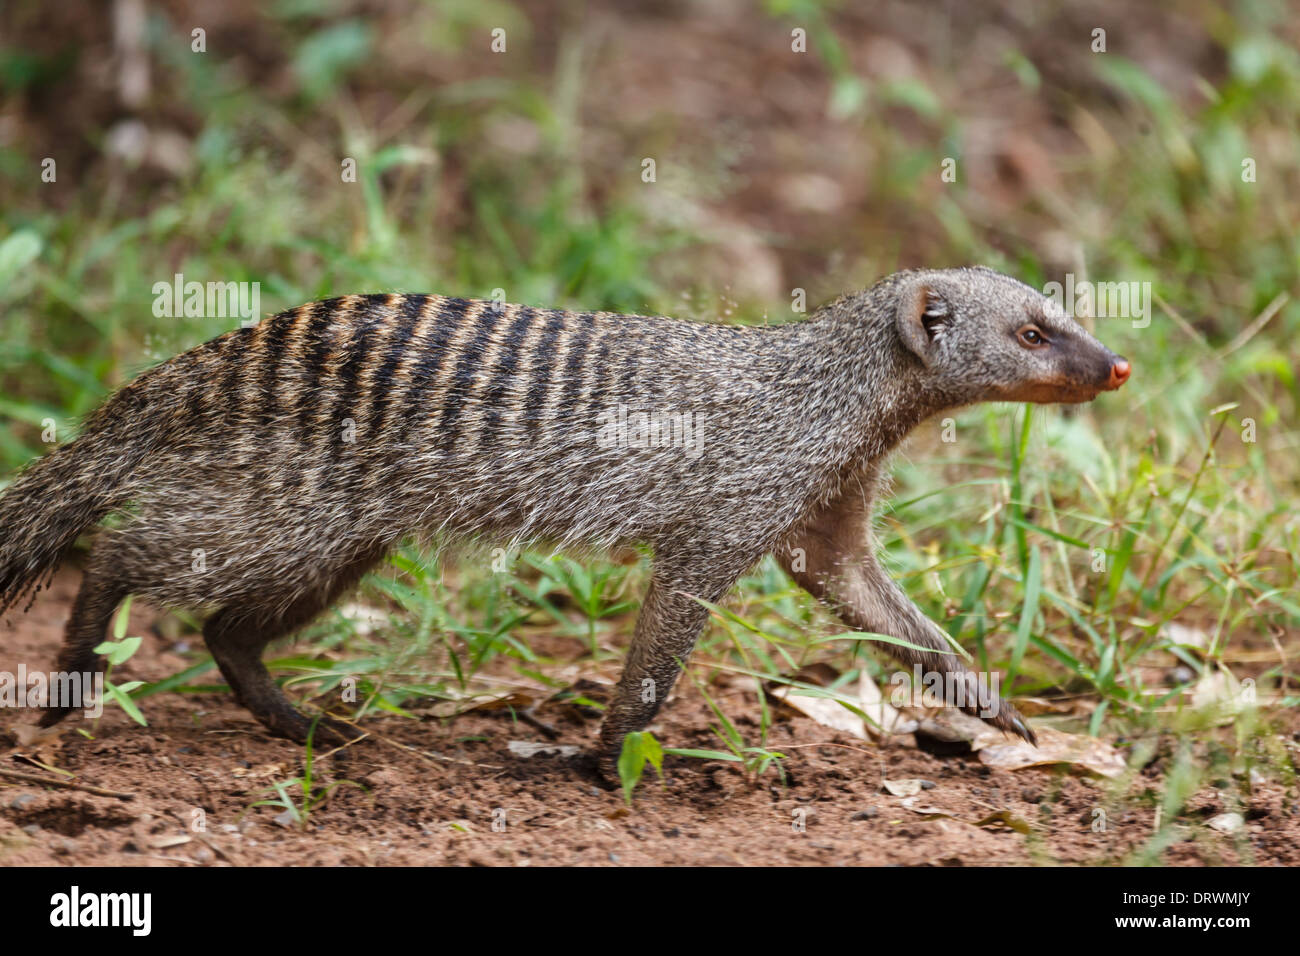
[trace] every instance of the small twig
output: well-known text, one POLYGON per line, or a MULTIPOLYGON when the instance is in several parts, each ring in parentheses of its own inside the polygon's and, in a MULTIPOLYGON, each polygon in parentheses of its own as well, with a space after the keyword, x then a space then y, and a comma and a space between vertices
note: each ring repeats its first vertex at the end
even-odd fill
POLYGON ((1289 294, 1285 291, 1278 294, 1265 308, 1248 327, 1238 334, 1219 355, 1221 359, 1244 346, 1252 338, 1273 318, 1289 300, 1289 294))
POLYGON ((1212 348, 1202 334, 1198 331, 1175 309, 1157 294, 1153 296, 1156 302, 1175 323, 1186 334, 1204 349, 1212 352, 1212 348))
POLYGON ((560 732, 553 726, 543 721, 532 713, 532 708, 516 711, 517 718, 540 732, 550 740, 556 740, 561 736, 560 732))
POLYGON ((372 735, 363 732, 360 736, 350 739, 339 745, 327 750, 316 752, 313 759, 324 760, 370 737, 372 735))
POLYGON ((475 767, 482 769, 501 771, 507 769, 498 765, 490 765, 442 755, 429 751, 425 751, 398 742, 378 734, 372 734, 372 738, 430 761, 440 761, 475 767))
POLYGON ((135 793, 114 791, 75 782, 0 768, 0 777, 19 781, 87 792, 95 795, 113 797, 125 800, 131 800, 135 798, 135 793))

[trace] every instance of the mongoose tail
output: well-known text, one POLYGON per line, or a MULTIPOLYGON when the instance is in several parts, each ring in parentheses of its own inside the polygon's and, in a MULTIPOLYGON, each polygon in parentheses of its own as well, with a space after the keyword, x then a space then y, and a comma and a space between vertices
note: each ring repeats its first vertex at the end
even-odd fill
POLYGON ((25 467, 0 497, 0 527, 4 534, 0 546, 0 616, 37 591, 57 566, 62 555, 83 531, 91 527, 127 498, 123 483, 139 456, 131 452, 132 438, 122 427, 121 407, 137 400, 130 387, 119 392, 94 415, 80 437, 25 467))
MULTIPOLYGON (((154 446, 158 423, 149 421, 149 405, 156 399, 158 383, 153 373, 146 373, 117 392, 91 416, 79 437, 24 468, 0 497, 0 617, 37 593, 50 577, 64 554, 80 535, 131 499, 130 476, 154 446)), ((108 595, 94 594, 84 587, 77 597, 58 659, 58 669, 65 674, 97 672, 101 661, 92 649, 103 640, 107 623, 125 592, 108 595)), ((68 713, 62 702, 53 702, 43 715, 42 725, 47 726, 68 713)))

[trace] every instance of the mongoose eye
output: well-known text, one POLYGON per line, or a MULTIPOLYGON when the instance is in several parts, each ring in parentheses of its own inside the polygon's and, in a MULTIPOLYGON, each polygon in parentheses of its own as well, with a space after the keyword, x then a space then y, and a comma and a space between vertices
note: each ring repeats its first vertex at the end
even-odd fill
POLYGON ((1033 348, 1041 347, 1047 345, 1047 340, 1040 330, 1033 326, 1026 326, 1018 331, 1017 335, 1021 342, 1028 347, 1033 348))

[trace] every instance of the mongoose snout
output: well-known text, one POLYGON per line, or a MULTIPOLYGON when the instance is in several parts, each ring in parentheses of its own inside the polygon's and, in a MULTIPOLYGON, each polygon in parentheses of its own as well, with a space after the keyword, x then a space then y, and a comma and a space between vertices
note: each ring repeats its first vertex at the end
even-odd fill
MULTIPOLYGON (((981 401, 1086 401, 1125 383, 1131 368, 1035 289, 980 267, 900 272, 821 308, 805 321, 770 327, 731 327, 595 311, 573 312, 432 295, 350 295, 298 307, 221 336, 146 371, 95 411, 80 436, 27 467, 0 498, 0 613, 37 587, 83 530, 115 516, 95 537, 58 660, 62 672, 98 671, 98 647, 119 602, 131 593, 162 607, 213 608, 203 628, 205 643, 239 701, 270 731, 302 741, 313 724, 290 703, 261 660, 266 643, 302 628, 410 535, 428 533, 554 545, 648 543, 655 560, 623 672, 601 729, 598 751, 608 769, 627 732, 644 729, 660 709, 716 602, 766 553, 853 628, 900 639, 883 647, 909 668, 958 688, 949 702, 1032 741, 1033 732, 1009 704, 965 666, 942 631, 915 606, 876 560, 871 517, 889 454, 923 419, 981 401)), ((354 734, 349 724, 321 722, 317 737, 354 734)), ((55 724, 71 707, 55 700, 41 722, 55 724)))
POLYGON ((1130 375, 1131 369, 1130 363, 1122 357, 1117 359, 1111 364, 1108 383, 1107 390, 1113 390, 1117 389, 1127 381, 1130 375))

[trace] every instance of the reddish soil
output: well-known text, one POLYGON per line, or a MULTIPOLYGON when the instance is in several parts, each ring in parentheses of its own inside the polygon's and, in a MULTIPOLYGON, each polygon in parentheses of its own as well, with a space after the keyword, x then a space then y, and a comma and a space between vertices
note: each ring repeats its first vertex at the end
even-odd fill
MULTIPOLYGON (((374 736, 316 764, 319 782, 347 780, 301 826, 278 821, 279 807, 249 807, 274 783, 302 773, 303 748, 269 736, 226 694, 158 694, 143 702, 150 726, 138 727, 119 708, 109 708, 96 729, 82 717, 70 718, 54 742, 17 745, 15 736, 0 736, 0 770, 45 774, 29 757, 71 772, 78 783, 134 794, 129 800, 0 779, 0 864, 214 865, 449 864, 519 865, 772 864, 1017 864, 1118 862, 1152 838, 1168 760, 1160 756, 1118 793, 1113 782, 1059 769, 994 770, 970 756, 935 756, 918 749, 909 735, 880 748, 829 730, 803 716, 779 714, 768 745, 787 754, 785 784, 772 771, 753 782, 731 764, 668 757, 665 784, 642 782, 631 809, 597 781, 583 755, 515 757, 508 749, 509 740, 546 741, 532 726, 481 709, 450 720, 377 717, 363 723, 374 736), (881 789, 881 779, 922 778, 932 784, 915 799, 920 814, 881 789), (1109 817, 1106 832, 1093 832, 1094 809, 1102 807, 1109 817), (505 828, 494 832, 493 819, 504 808, 505 828)), ((1204 826, 1238 790, 1223 780, 1193 796, 1163 864, 1300 864, 1300 815, 1296 814, 1294 785, 1259 779, 1250 784, 1243 829, 1228 837, 1204 826)), ((13 617, 3 628, 3 669, 50 667, 77 575, 66 569, 27 614, 13 617)), ((711 715, 697 689, 683 681, 654 730, 665 745, 716 749, 711 715)), ((116 677, 157 680, 194 663, 195 653, 180 655, 153 636, 116 677)), ((594 738, 598 719, 555 705, 536 714, 561 731, 556 743, 586 747, 594 738)), ((758 705, 752 690, 715 690, 746 735, 757 736, 758 705)), ((147 633, 148 611, 133 618, 132 633, 147 633)), ((22 710, 3 729, 33 720, 22 710)))

